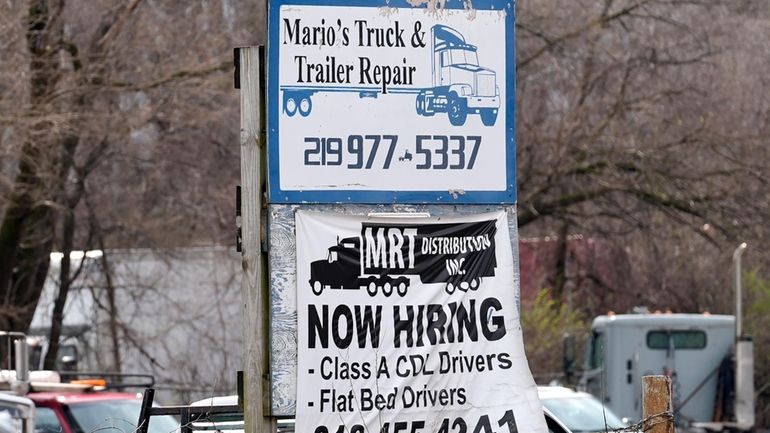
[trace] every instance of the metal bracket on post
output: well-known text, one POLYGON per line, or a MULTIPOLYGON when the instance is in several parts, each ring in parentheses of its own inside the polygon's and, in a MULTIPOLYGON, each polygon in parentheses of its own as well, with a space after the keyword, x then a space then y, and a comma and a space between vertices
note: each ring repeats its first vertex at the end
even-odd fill
POLYGON ((180 408, 180 433, 192 433, 191 421, 189 408, 180 408))
POLYGON ((242 245, 243 241, 242 236, 242 217, 241 208, 242 204, 241 202, 242 198, 241 193, 241 187, 239 184, 236 188, 236 252, 242 252, 242 245))
POLYGON ((139 433, 147 433, 149 425, 150 417, 150 410, 153 404, 155 390, 152 388, 146 388, 144 394, 140 410, 140 414, 138 420, 136 432, 139 433))
POLYGON ((244 373, 241 369, 237 373, 237 377, 236 381, 238 401, 238 406, 243 412, 244 406, 244 382, 243 384, 244 378, 244 373))
POLYGON ((233 52, 234 54, 234 89, 240 89, 240 48, 234 48, 233 52))

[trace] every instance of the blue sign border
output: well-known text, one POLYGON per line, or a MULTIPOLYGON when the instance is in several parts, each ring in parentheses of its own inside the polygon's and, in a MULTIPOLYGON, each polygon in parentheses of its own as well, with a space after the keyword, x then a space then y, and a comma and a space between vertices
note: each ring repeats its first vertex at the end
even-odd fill
MULTIPOLYGON (((516 131, 515 120, 516 116, 515 29, 515 0, 472 0, 473 8, 479 10, 505 10, 506 75, 505 80, 507 100, 505 102, 507 115, 505 121, 507 146, 506 167, 507 189, 503 191, 466 191, 454 194, 447 190, 439 191, 329 190, 286 190, 280 190, 279 143, 278 122, 280 101, 278 79, 279 49, 272 49, 273 45, 280 47, 280 9, 282 5, 364 6, 375 7, 415 8, 405 0, 376 1, 368 0, 268 0, 268 62, 267 95, 268 181, 269 202, 274 204, 285 203, 364 203, 372 204, 387 203, 470 204, 516 204, 516 131)), ((444 9, 465 9, 465 0, 447 0, 444 9)))

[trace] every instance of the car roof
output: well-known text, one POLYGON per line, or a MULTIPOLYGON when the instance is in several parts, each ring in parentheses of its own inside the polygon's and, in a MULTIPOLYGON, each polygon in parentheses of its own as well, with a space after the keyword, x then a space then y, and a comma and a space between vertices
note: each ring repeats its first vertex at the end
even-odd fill
POLYGON ((584 392, 576 391, 570 388, 559 386, 537 386, 539 399, 573 398, 594 398, 589 394, 584 392))
POLYGON ((47 392, 35 392, 26 395, 28 398, 37 403, 56 401, 63 404, 74 404, 99 401, 112 400, 137 400, 141 399, 141 394, 120 392, 97 392, 75 393, 47 392))
POLYGON ((193 406, 219 406, 238 405, 238 395, 229 395, 227 396, 216 396, 207 398, 194 402, 189 405, 193 406))
POLYGON ((11 394, 5 393, 0 393, 0 401, 12 403, 16 404, 29 405, 34 405, 32 401, 28 398, 11 394))

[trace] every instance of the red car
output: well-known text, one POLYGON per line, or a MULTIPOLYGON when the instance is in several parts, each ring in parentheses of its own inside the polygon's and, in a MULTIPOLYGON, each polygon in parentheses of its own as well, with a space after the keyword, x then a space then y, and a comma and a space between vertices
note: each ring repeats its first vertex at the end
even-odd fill
MULTIPOLYGON (((25 395, 36 404, 36 433, 87 433, 97 431, 107 433, 121 433, 135 431, 142 400, 142 394, 115 392, 84 392, 77 393, 55 392, 33 392, 25 395)), ((157 416, 151 418, 149 433, 168 433, 179 429, 179 423, 175 418, 168 416, 157 416)))

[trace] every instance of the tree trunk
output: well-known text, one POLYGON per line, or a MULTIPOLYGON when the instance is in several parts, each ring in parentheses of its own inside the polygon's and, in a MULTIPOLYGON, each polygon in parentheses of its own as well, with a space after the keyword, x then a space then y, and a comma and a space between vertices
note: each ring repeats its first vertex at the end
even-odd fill
MULTIPOLYGON (((49 124, 41 122, 30 127, 30 135, 22 147, 19 162, 19 166, 12 193, 0 226, 0 329, 26 332, 31 322, 49 268, 49 257, 53 243, 54 212, 49 203, 52 190, 50 186, 60 174, 56 152, 46 152, 47 146, 52 144, 49 124)), ((55 11, 50 11, 47 0, 33 0, 29 2, 26 32, 27 45, 30 57, 30 90, 32 111, 39 106, 45 97, 53 91, 60 78, 57 55, 61 32, 55 11)))
POLYGON ((39 152, 33 144, 28 143, 24 146, 18 174, 14 186, 14 190, 0 226, 0 317, 0 329, 4 330, 26 332, 32 319, 47 274, 53 239, 53 213, 50 207, 36 199, 36 192, 43 188, 43 183, 36 169, 34 158, 39 152))
POLYGON ((120 373, 122 369, 120 351, 120 342, 118 332, 118 314, 115 296, 115 288, 112 279, 111 271, 107 257, 107 255, 103 249, 102 251, 102 266, 105 278, 108 301, 108 313, 110 317, 110 332, 113 362, 114 371, 120 373))
POLYGON ((568 277, 567 273, 568 259, 568 233, 569 227, 567 223, 563 223, 560 227, 556 242, 554 271, 553 276, 553 292, 554 298, 562 302, 564 301, 564 290, 568 277))
POLYGON ((59 280, 59 289, 55 300, 52 314, 51 327, 49 335, 49 343, 44 360, 44 369, 49 370, 55 370, 61 335, 63 324, 63 314, 68 294, 72 284, 71 273, 71 256, 75 225, 75 220, 73 212, 67 212, 64 217, 63 232, 63 244, 62 250, 63 256, 61 262, 59 280))

